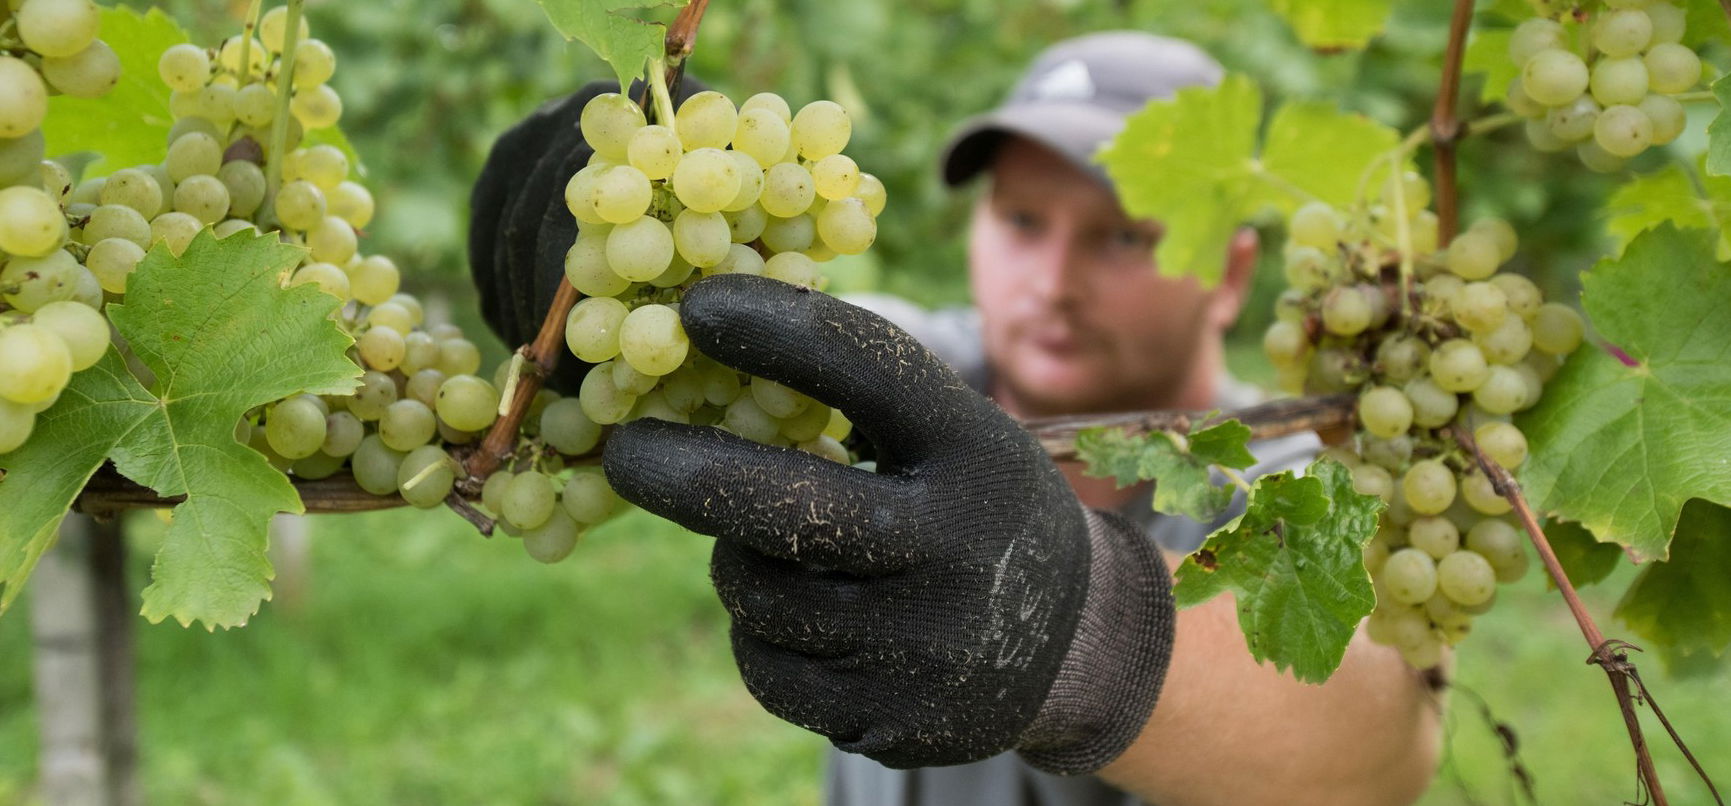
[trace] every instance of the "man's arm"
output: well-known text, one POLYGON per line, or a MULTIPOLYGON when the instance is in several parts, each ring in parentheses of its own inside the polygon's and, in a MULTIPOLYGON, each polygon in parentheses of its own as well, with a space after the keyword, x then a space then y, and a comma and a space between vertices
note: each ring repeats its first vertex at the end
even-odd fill
MULTIPOLYGON (((1305 684, 1252 659, 1237 622, 1235 599, 1228 593, 1200 606, 1179 611, 1173 655, 1156 709, 1131 747, 1097 775, 1140 798, 1166 806, 1256 803, 1354 805, 1411 803, 1427 788, 1440 753, 1442 694, 1429 689, 1423 674, 1408 667, 1395 650, 1372 643, 1361 631, 1350 644, 1341 667, 1324 686, 1305 684)), ((1167 554, 1167 563, 1175 570, 1182 558, 1167 554)))

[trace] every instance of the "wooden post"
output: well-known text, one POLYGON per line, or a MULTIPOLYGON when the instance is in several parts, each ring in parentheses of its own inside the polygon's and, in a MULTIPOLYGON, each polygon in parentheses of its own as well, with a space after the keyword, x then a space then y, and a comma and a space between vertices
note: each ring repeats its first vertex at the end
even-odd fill
POLYGON ((134 706, 134 660, 132 621, 137 616, 125 578, 125 547, 118 521, 99 524, 83 514, 70 514, 63 524, 56 546, 40 560, 30 587, 36 697, 41 735, 40 775, 42 800, 51 806, 138 806, 142 800, 136 772, 136 724, 134 706))

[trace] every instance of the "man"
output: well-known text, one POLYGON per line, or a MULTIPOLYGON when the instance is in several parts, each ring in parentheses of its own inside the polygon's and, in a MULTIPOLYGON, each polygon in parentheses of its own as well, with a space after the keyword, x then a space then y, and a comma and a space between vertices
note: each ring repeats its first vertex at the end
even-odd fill
MULTIPOLYGON (((680 311, 694 346, 725 364, 793 386, 846 412, 877 452, 876 475, 702 429, 644 419, 615 429, 606 447, 606 474, 625 498, 717 540, 711 575, 734 624, 733 649, 747 687, 770 712, 828 737, 841 751, 832 760, 827 802, 841 806, 1080 804, 1408 803, 1424 791, 1436 759, 1440 704, 1395 652, 1357 639, 1329 684, 1308 687, 1251 661, 1228 596, 1177 614, 1170 601, 1170 569, 1206 535, 1207 526, 1151 514, 1147 489, 1122 490, 1053 463, 1008 416, 1242 405, 1249 397, 1224 376, 1221 339, 1241 306, 1256 248, 1250 232, 1235 240, 1224 283, 1214 290, 1157 276, 1151 257, 1159 226, 1127 218, 1090 156, 1148 99, 1218 80, 1220 68, 1190 45, 1124 32, 1065 41, 1042 54, 1002 108, 968 125, 947 150, 944 175, 953 185, 990 171, 972 218, 969 266, 978 315, 924 314, 884 298, 864 299, 907 330, 856 307, 759 277, 716 276, 693 287, 680 311), (945 358, 947 366, 908 336, 912 332, 945 358)), ((484 178, 476 193, 476 266, 490 320, 512 341, 540 320, 532 314, 558 270, 531 259, 514 268, 509 252, 527 238, 558 243, 534 212, 550 201, 510 199, 484 178), (525 325, 502 312, 527 296, 525 325)), ((1292 440, 1255 446, 1267 469, 1299 462, 1314 445, 1292 440)), ((490 163, 523 165, 526 134, 503 137, 490 163)), ((535 158, 543 167, 570 163, 556 142, 535 158)))

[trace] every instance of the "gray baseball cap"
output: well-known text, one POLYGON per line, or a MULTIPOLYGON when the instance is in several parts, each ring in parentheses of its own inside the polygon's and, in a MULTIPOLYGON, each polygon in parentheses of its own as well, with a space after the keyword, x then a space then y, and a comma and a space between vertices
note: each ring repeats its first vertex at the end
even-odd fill
POLYGON ((1022 136, 1053 149, 1109 184, 1102 167, 1093 161, 1095 152, 1123 128, 1126 118, 1153 99, 1166 98, 1184 87, 1217 84, 1225 72, 1213 58, 1188 41, 1133 31, 1112 31, 1084 35, 1054 44, 1040 54, 999 108, 969 120, 952 136, 941 158, 943 181, 952 186, 962 185, 990 166, 998 148, 1009 135, 1022 136))

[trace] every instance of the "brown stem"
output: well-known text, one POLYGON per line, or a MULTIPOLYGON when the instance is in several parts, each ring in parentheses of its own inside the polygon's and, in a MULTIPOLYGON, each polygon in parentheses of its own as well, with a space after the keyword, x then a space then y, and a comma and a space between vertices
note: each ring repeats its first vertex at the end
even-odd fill
POLYGON ((1442 79, 1430 124, 1435 163, 1433 181, 1438 215, 1438 245, 1446 247, 1458 229, 1458 204, 1456 179, 1455 146, 1462 133, 1456 113, 1465 43, 1473 9, 1473 0, 1456 0, 1452 16, 1442 79))
POLYGON ((1726 12, 1729 18, 1731 15, 1731 0, 1719 0, 1722 7, 1726 12))
MULTIPOLYGON (((93 476, 75 501, 73 508, 101 519, 110 517, 123 510, 137 508, 169 508, 185 501, 184 496, 160 497, 153 491, 122 476, 110 466, 105 466, 93 476)), ((293 483, 310 513, 345 513, 373 511, 406 506, 407 502, 398 495, 376 496, 361 489, 350 475, 343 473, 325 479, 315 480, 294 479, 293 483)))
POLYGON ((1607 641, 1585 608, 1544 534, 1533 512, 1512 475, 1483 452, 1465 426, 1458 423, 1450 428, 1457 443, 1474 457, 1497 491, 1508 500, 1528 533, 1546 569, 1562 595, 1591 649, 1588 663, 1600 665, 1607 675, 1623 716, 1636 756, 1640 781, 1652 798, 1655 806, 1665 806, 1667 802, 1642 731, 1629 688, 1630 681, 1634 676, 1634 668, 1623 649, 1636 647, 1619 640, 1607 641))
POLYGON ((1306 431, 1324 432, 1326 442, 1327 432, 1350 428, 1354 414, 1354 396, 1347 394, 1331 396, 1282 400, 1229 412, 1136 412, 1102 415, 1085 415, 1043 418, 1024 421, 1023 425, 1034 434, 1051 457, 1058 461, 1072 461, 1078 459, 1074 442, 1078 433, 1086 429, 1101 427, 1123 428, 1132 434, 1161 430, 1188 431, 1193 425, 1235 419, 1250 427, 1253 439, 1264 439, 1306 431))

